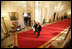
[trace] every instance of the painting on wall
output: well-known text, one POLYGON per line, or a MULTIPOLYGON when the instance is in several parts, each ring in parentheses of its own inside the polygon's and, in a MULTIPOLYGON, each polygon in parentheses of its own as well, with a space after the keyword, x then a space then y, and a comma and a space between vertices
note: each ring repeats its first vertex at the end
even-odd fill
POLYGON ((17 12, 9 12, 10 21, 11 20, 18 20, 18 16, 17 12))

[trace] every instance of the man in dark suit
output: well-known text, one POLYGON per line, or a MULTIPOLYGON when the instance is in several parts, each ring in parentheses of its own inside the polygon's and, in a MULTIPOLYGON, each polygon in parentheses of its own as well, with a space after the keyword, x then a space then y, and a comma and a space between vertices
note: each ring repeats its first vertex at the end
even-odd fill
POLYGON ((35 28, 34 35, 37 31, 37 28, 38 24, 36 22, 34 25, 34 30, 35 28))
POLYGON ((42 29, 41 25, 39 24, 41 23, 38 23, 37 30, 38 33, 37 38, 40 36, 40 32, 42 29))

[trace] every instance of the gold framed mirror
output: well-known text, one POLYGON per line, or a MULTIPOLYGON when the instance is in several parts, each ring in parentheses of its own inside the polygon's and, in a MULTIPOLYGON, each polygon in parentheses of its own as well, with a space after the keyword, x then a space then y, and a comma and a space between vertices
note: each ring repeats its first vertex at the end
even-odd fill
POLYGON ((18 20, 18 16, 17 12, 9 12, 10 21, 11 20, 18 20))

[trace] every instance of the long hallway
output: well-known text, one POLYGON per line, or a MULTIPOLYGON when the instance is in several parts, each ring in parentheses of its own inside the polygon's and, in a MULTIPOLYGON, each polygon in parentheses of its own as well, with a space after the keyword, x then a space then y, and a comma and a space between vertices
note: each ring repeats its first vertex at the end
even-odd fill
POLYGON ((67 45, 70 43, 71 39, 71 1, 1 1, 1 48, 15 48, 15 46, 18 48, 65 48, 69 47, 70 49, 70 45, 67 45), (34 29, 35 29, 34 27, 36 23, 38 25, 36 29, 37 29, 37 31, 35 35, 34 33, 34 29), (40 31, 40 35, 41 36, 37 37, 39 29, 40 29, 42 28, 41 33, 40 31), (39 28, 40 26, 41 28, 39 28))

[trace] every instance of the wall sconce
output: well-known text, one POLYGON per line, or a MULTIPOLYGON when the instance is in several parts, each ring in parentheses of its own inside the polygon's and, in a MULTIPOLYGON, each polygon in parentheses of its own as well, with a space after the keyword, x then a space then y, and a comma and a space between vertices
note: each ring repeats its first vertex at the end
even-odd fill
POLYGON ((8 14, 3 13, 2 15, 1 13, 1 17, 4 17, 8 14))
POLYGON ((71 14, 71 9, 67 11, 68 16, 70 14, 71 14))
POLYGON ((68 12, 68 15, 72 13, 70 12, 68 12))

